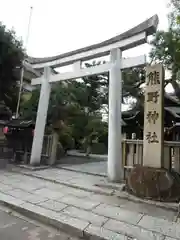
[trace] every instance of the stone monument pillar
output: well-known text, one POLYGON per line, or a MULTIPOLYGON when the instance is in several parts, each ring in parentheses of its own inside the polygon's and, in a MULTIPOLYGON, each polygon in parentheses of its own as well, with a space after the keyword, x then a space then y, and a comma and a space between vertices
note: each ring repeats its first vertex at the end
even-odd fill
POLYGON ((136 195, 145 199, 149 199, 165 201, 174 201, 180 198, 180 187, 179 178, 167 168, 167 161, 165 166, 165 160, 163 155, 164 151, 164 70, 162 65, 158 64, 159 65, 149 66, 147 67, 146 82, 145 95, 145 99, 144 126, 144 131, 143 154, 143 166, 138 165, 134 167, 128 177, 127 182, 128 189, 132 191, 136 195))
POLYGON ((146 72, 146 82, 145 93, 144 116, 144 131, 143 152, 143 165, 148 167, 161 168, 163 165, 163 161, 164 129, 164 70, 162 65, 158 64, 153 66, 148 66, 146 72))

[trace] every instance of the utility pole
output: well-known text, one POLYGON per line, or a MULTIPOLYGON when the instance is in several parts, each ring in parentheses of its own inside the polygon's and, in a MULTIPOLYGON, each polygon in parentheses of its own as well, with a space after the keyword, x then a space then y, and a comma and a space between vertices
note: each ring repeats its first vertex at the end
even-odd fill
MULTIPOLYGON (((22 64, 20 76, 20 84, 18 98, 17 106, 16 111, 16 118, 18 118, 19 114, 20 103, 22 91, 23 86, 24 70, 25 57, 22 62, 22 64)), ((33 8, 31 5, 30 10, 29 19, 28 23, 27 34, 25 44, 25 49, 27 49, 29 37, 30 30, 31 20, 33 8)))

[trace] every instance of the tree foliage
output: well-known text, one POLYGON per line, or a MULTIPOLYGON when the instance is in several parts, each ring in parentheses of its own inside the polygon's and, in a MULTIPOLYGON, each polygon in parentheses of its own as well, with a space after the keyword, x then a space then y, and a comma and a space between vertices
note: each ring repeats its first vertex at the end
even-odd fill
POLYGON ((179 82, 180 78, 180 30, 179 19, 178 21, 180 14, 180 5, 179 1, 175 0, 171 0, 170 4, 171 6, 171 11, 169 14, 169 27, 167 31, 157 31, 151 43, 152 45, 152 49, 150 53, 150 57, 152 61, 153 62, 158 63, 156 62, 161 63, 164 65, 165 69, 170 71, 172 76, 166 84, 169 82, 171 83, 174 89, 176 96, 180 98, 180 90, 178 82, 179 82))
POLYGON ((145 68, 131 68, 133 69, 128 69, 123 71, 122 74, 123 83, 122 87, 123 93, 123 103, 133 106, 135 105, 138 108, 142 107, 144 100, 144 90, 142 87, 145 82, 145 68))
POLYGON ((1 23, 0 24, 0 101, 3 101, 7 107, 8 106, 13 111, 15 111, 17 102, 17 81, 20 77, 20 69, 21 67, 24 54, 23 48, 22 46, 22 42, 18 40, 14 31, 12 30, 7 30, 5 26, 1 23))
MULTIPOLYGON (((59 133, 61 143, 67 146, 71 145, 73 140, 75 145, 79 146, 84 138, 88 138, 92 133, 97 135, 101 132, 101 136, 104 128, 99 126, 104 126, 102 119, 101 109, 103 104, 107 102, 107 96, 108 80, 107 76, 92 76, 83 78, 79 81, 70 81, 62 82, 58 83, 52 87, 50 98, 48 111, 47 118, 47 124, 52 130, 59 133)), ((28 119, 36 119, 40 89, 37 89, 33 91, 31 99, 22 105, 22 117, 28 119)), ((92 66, 89 63, 87 66, 88 67, 92 66)))
POLYGON ((169 14, 170 22, 171 26, 175 26, 175 27, 179 26, 180 22, 180 1, 178 0, 170 0, 170 3, 169 4, 171 8, 171 10, 169 14))

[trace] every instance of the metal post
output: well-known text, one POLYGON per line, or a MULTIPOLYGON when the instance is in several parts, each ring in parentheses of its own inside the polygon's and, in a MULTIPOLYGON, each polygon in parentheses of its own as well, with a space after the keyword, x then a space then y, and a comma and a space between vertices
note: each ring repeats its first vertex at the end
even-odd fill
MULTIPOLYGON (((16 110, 16 118, 18 118, 19 114, 19 110, 21 97, 23 85, 24 71, 24 66, 25 58, 22 62, 21 72, 20 77, 20 85, 19 89, 18 100, 16 110)), ((28 26, 27 34, 25 44, 25 48, 27 48, 28 44, 29 36, 30 28, 32 13, 33 7, 30 7, 30 13, 29 17, 28 26)))

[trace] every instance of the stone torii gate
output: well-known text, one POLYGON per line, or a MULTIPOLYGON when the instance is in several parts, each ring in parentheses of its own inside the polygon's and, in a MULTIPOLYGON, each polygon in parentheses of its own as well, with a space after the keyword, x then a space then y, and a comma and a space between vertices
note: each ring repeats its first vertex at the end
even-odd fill
POLYGON ((147 36, 151 35, 156 32, 158 21, 158 16, 156 15, 126 32, 103 42, 53 57, 43 58, 29 58, 29 61, 34 69, 44 69, 44 74, 38 78, 32 79, 32 85, 41 85, 41 89, 38 108, 35 130, 31 155, 30 164, 35 165, 40 164, 44 133, 46 121, 49 99, 51 90, 51 84, 58 81, 74 79, 92 75, 100 74, 108 72, 110 77, 109 82, 109 119, 108 154, 108 176, 111 181, 120 181, 123 177, 123 171, 121 151, 121 109, 122 87, 122 77, 121 70, 124 69, 139 66, 144 66, 146 63, 145 55, 127 59, 122 59, 122 51, 135 47, 142 44, 147 43, 147 36), (110 61, 98 66, 94 66, 89 68, 82 68, 81 65, 82 61, 85 61, 100 57, 110 55, 110 61), (66 66, 69 65, 73 65, 73 71, 69 72, 61 73, 54 75, 51 72, 51 68, 66 66))

